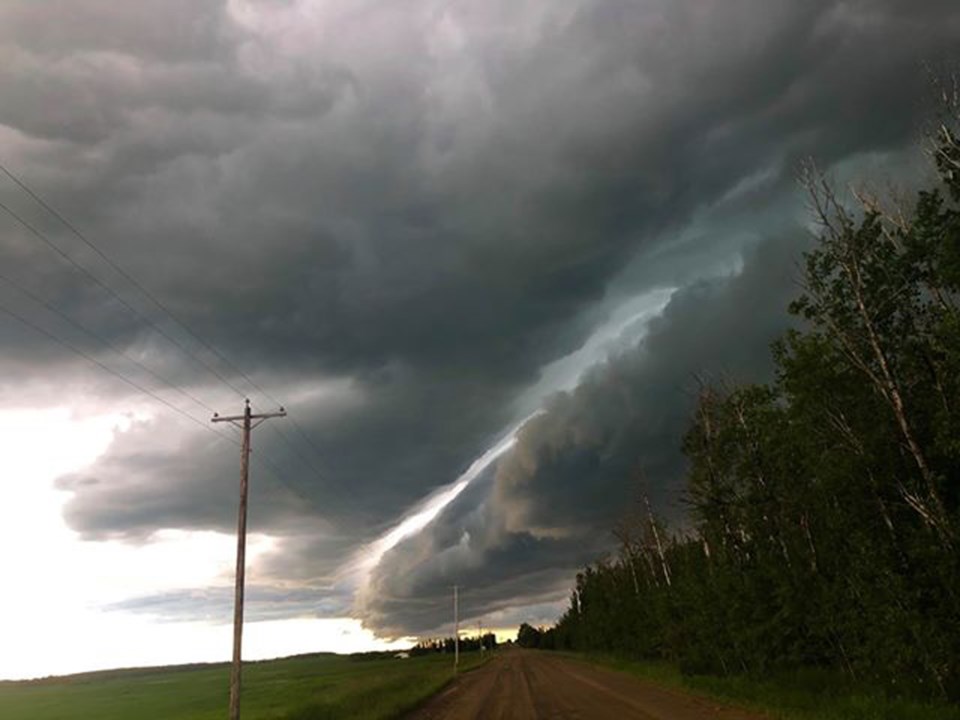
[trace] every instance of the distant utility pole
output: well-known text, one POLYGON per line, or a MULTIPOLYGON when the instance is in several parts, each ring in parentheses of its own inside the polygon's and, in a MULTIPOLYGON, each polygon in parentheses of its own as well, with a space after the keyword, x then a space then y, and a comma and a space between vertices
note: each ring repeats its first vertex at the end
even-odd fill
POLYGON ((241 661, 245 568, 245 557, 249 462, 251 447, 250 438, 252 430, 267 419, 286 416, 285 410, 281 407, 278 412, 257 414, 252 414, 249 399, 246 399, 243 415, 222 417, 215 413, 211 422, 229 422, 240 428, 243 433, 241 456, 240 498, 238 518, 234 619, 233 656, 231 673, 229 707, 229 720, 240 720, 241 661))
POLYGON ((485 649, 484 644, 482 630, 482 620, 478 620, 478 633, 479 649, 482 654, 485 649))
POLYGON ((459 656, 459 629, 458 606, 458 586, 454 584, 453 589, 454 593, 453 597, 454 603, 455 642, 455 653, 454 672, 458 672, 459 656))

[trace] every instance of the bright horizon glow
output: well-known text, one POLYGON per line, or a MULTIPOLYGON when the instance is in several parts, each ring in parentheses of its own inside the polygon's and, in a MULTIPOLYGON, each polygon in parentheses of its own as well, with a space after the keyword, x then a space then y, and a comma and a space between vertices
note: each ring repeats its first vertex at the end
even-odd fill
MULTIPOLYGON (((5 640, 0 655, 0 679, 19 679, 113 668, 229 660, 232 630, 229 623, 173 622, 158 616, 111 608, 127 600, 176 590, 233 586, 235 536, 231 533, 160 528, 139 544, 118 540, 86 541, 67 526, 62 513, 70 492, 55 488, 55 479, 90 467, 108 450, 116 435, 128 431, 135 422, 151 421, 150 413, 77 415, 66 407, 0 411, 0 456, 5 457, 8 481, 0 487, 0 548, 0 572, 9 591, 0 596, 0 636, 5 640)), ((380 639, 353 617, 274 620, 245 623, 244 659, 264 659, 309 652, 353 652, 409 646, 415 638, 380 639)), ((454 481, 411 508, 389 531, 356 552, 340 571, 340 583, 361 594, 371 571, 392 547, 423 530, 481 474, 515 445, 518 431, 543 410, 537 409, 512 426, 454 481)), ((670 291, 659 290, 627 300, 575 352, 547 366, 540 380, 525 397, 541 407, 549 393, 572 389, 589 367, 605 360, 621 335, 634 332, 663 310, 670 291)), ((248 573, 256 577, 256 558, 278 549, 278 539, 258 532, 248 535, 248 573)), ((509 629, 497 628, 498 638, 511 637, 509 629)))
MULTIPOLYGON (((0 679, 19 680, 113 669, 205 663, 229 663, 232 644, 232 625, 197 622, 158 622, 153 618, 125 613, 102 613, 86 610, 72 611, 65 607, 66 612, 45 618, 43 631, 21 625, 3 629, 5 647, 16 652, 15 656, 0 655, 0 679)), ((354 618, 301 618, 244 623, 244 661, 271 659, 293 655, 320 652, 348 653, 406 648, 415 642, 415 638, 402 638, 387 642, 381 640, 354 618)))
MULTIPOLYGON (((89 466, 107 450, 116 433, 126 431, 134 418, 125 415, 75 416, 65 407, 42 410, 13 410, 0 412, 0 454, 5 460, 7 481, 0 486, 0 566, 6 592, 0 594, 0 679, 24 679, 105 669, 230 660, 233 627, 230 623, 170 622, 154 616, 104 608, 126 599, 176 589, 194 587, 232 587, 235 558, 235 536, 214 531, 158 530, 144 543, 132 544, 119 541, 84 541, 64 523, 62 511, 70 493, 54 488, 56 478, 89 466)), ((250 660, 321 651, 354 652, 409 646, 413 639, 380 640, 353 618, 296 618, 244 623, 244 658, 250 660)), ((248 537, 248 562, 253 566, 257 557, 274 549, 277 541, 268 535, 252 532, 248 537)))

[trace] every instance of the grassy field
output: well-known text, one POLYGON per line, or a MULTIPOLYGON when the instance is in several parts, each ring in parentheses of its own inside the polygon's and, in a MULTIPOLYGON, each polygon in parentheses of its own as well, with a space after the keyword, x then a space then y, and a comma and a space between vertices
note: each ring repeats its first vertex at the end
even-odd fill
POLYGON ((812 671, 759 679, 741 676, 723 677, 681 674, 676 668, 665 663, 627 661, 610 657, 562 653, 567 656, 633 674, 658 683, 762 711, 771 717, 780 720, 960 720, 960 707, 943 703, 928 703, 907 699, 889 697, 881 691, 855 685, 843 678, 829 673, 812 671))
MULTIPOLYGON (((245 664, 241 712, 244 720, 331 720, 344 717, 371 720, 395 717, 437 691, 451 678, 451 658, 443 654, 404 660, 390 658, 376 659, 324 654, 245 664)), ((0 720, 173 720, 223 720, 228 697, 229 665, 211 665, 102 672, 29 682, 0 682, 0 720)), ((466 670, 479 665, 480 657, 472 653, 461 656, 461 666, 466 670)))

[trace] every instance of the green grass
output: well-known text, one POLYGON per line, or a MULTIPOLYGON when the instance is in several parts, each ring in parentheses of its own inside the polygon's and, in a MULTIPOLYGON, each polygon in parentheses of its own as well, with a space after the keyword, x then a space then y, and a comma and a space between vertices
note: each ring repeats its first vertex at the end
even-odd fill
POLYGON ((759 679, 745 676, 722 677, 701 675, 682 675, 677 668, 666 663, 630 661, 605 656, 562 653, 567 656, 636 675, 659 684, 685 690, 763 712, 770 717, 785 720, 960 720, 960 706, 890 697, 881 690, 856 685, 845 678, 824 671, 805 671, 759 679))
MULTIPOLYGON (((245 664, 241 712, 244 720, 331 720, 339 718, 370 720, 396 717, 441 689, 452 677, 450 656, 434 655, 404 660, 390 658, 374 659, 324 654, 245 664)), ((114 671, 55 678, 40 681, 0 683, 0 720, 131 720, 221 720, 225 717, 228 696, 229 666, 212 665, 114 671)), ((471 669, 481 663, 476 653, 461 655, 461 667, 471 669)))

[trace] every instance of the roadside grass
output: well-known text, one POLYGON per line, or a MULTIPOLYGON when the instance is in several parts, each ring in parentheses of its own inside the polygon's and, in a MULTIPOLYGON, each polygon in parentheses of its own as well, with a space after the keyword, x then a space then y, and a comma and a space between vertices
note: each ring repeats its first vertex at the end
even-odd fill
MULTIPOLYGON (((244 664, 241 713, 245 720, 338 720, 343 717, 364 720, 387 720, 410 710, 441 689, 452 679, 451 657, 441 654, 401 660, 391 658, 379 659, 323 654, 244 664)), ((229 666, 225 664, 111 671, 35 681, 0 683, 0 720, 130 720, 220 720, 225 716, 228 694, 229 666)), ((462 654, 460 664, 465 672, 478 666, 483 662, 477 653, 462 654)))
POLYGON ((685 675, 668 663, 633 661, 602 655, 571 653, 561 653, 568 657, 629 673, 662 685, 721 700, 760 712, 779 720, 960 720, 960 707, 942 702, 927 702, 906 698, 891 697, 882 690, 856 684, 833 673, 811 670, 773 676, 761 679, 745 676, 724 677, 701 675, 685 675))

